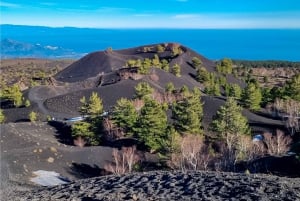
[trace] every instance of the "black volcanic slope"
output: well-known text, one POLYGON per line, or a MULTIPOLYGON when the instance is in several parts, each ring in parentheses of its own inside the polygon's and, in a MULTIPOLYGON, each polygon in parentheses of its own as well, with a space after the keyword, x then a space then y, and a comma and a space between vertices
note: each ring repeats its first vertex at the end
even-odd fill
POLYGON ((249 200, 300 201, 300 179, 295 179, 283 178, 267 175, 252 175, 229 173, 207 172, 149 172, 147 173, 138 173, 119 176, 108 176, 82 180, 65 185, 41 189, 30 192, 26 192, 20 193, 18 197, 22 197, 24 201, 29 200, 103 200, 109 201, 122 200, 190 200, 249 200))
MULTIPOLYGON (((83 81, 89 78, 98 76, 103 73, 106 74, 117 70, 125 66, 126 61, 130 59, 141 59, 148 58, 152 59, 156 53, 161 59, 170 59, 170 67, 176 63, 181 66, 181 75, 188 75, 195 74, 195 69, 191 67, 190 63, 193 57, 197 57, 201 59, 205 68, 210 72, 215 71, 215 63, 206 58, 192 50, 184 46, 180 46, 184 52, 180 55, 176 57, 171 57, 171 51, 167 49, 164 53, 159 53, 156 51, 143 52, 144 45, 139 47, 121 50, 107 51, 102 51, 94 52, 89 54, 77 61, 72 64, 68 67, 62 71, 55 75, 55 79, 59 81, 66 82, 78 82, 83 81)), ((239 82, 237 79, 231 78, 227 81, 232 82, 239 82)), ((153 47, 154 50, 157 45, 149 45, 146 47, 153 47)))
MULTIPOLYGON (((184 52, 178 56, 172 58, 169 46, 176 43, 169 43, 164 53, 157 53, 156 48, 157 44, 150 45, 120 50, 106 51, 95 52, 87 55, 74 63, 56 75, 55 79, 61 82, 69 83, 73 88, 77 88, 76 83, 84 82, 90 78, 98 78, 94 80, 99 80, 100 74, 102 75, 102 84, 96 88, 97 84, 91 87, 85 89, 81 88, 65 94, 49 98, 44 103, 45 107, 50 111, 56 112, 70 116, 78 115, 78 109, 80 105, 80 98, 84 96, 89 97, 92 92, 97 92, 103 100, 104 110, 110 110, 117 100, 123 97, 131 99, 134 95, 134 88, 138 83, 143 81, 147 82, 154 88, 159 91, 163 91, 167 83, 172 82, 177 89, 185 85, 191 89, 195 87, 203 88, 204 87, 193 78, 197 71, 192 67, 191 62, 193 57, 197 57, 201 59, 204 67, 210 72, 216 72, 215 63, 187 47, 179 46, 184 52), (142 76, 136 80, 129 79, 125 80, 120 78, 118 74, 118 70, 123 68, 127 60, 132 59, 138 59, 153 58, 156 53, 162 59, 168 59, 171 67, 176 63, 181 66, 181 77, 176 77, 171 73, 155 68, 151 70, 150 75, 146 75, 142 76), (151 51, 144 52, 144 47, 152 47, 151 51), (155 75, 156 79, 152 79, 151 75, 155 75)), ((204 103, 204 116, 203 127, 208 128, 213 116, 222 104, 224 104, 224 99, 206 96, 204 95, 202 99, 204 103)), ((248 117, 250 124, 260 127, 263 123, 265 127, 282 128, 282 122, 257 115, 245 110, 244 115, 248 117)), ((237 83, 242 87, 246 86, 244 82, 235 78, 231 75, 227 75, 226 79, 230 83, 237 83)))

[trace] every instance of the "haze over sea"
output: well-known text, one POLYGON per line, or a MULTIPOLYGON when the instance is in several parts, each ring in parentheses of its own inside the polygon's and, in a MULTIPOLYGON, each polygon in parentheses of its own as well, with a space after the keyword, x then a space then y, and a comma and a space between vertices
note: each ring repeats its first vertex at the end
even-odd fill
POLYGON ((149 44, 167 42, 178 42, 195 50, 199 53, 211 59, 215 60, 227 57, 234 59, 257 60, 279 60, 300 61, 300 29, 206 29, 102 29, 80 28, 56 28, 29 26, 15 26, 1 25, 1 39, 7 38, 29 43, 56 46, 71 49, 78 53, 87 53, 95 51, 103 50, 109 47, 116 49, 120 49, 149 44))

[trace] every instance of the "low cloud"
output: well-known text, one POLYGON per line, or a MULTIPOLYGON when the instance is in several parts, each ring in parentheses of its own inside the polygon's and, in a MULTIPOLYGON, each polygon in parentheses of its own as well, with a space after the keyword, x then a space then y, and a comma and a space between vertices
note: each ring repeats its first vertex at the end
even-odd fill
POLYGON ((201 16, 197 14, 179 14, 172 17, 175 19, 185 19, 198 18, 201 16))
POLYGON ((18 4, 10 3, 6 2, 0 1, 0 7, 13 8, 22 7, 18 4))

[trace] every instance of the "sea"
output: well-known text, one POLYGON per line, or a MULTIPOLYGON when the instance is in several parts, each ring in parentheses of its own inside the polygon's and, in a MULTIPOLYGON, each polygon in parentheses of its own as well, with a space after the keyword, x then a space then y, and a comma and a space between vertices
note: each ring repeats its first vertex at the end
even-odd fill
POLYGON ((150 44, 170 42, 176 42, 189 47, 208 58, 214 60, 225 58, 248 60, 277 60, 300 61, 300 29, 207 29, 103 29, 81 28, 66 27, 62 28, 39 27, 33 26, 23 26, 1 25, 1 39, 7 38, 19 41, 35 44, 40 44, 61 47, 74 50, 78 53, 86 54, 95 51, 103 50, 110 47, 114 50, 150 44))

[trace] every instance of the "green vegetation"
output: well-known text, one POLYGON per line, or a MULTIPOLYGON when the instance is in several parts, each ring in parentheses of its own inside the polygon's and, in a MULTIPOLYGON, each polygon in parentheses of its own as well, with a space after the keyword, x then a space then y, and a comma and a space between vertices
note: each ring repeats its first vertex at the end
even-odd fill
POLYGON ((37 113, 33 111, 31 113, 30 111, 28 118, 29 116, 29 120, 32 122, 35 122, 37 119, 37 113))
POLYGON ((5 117, 2 109, 0 109, 0 124, 4 122, 5 121, 5 117))
POLYGON ((142 99, 146 97, 150 97, 150 96, 153 92, 153 88, 146 82, 141 82, 137 84, 135 88, 135 98, 142 99))
POLYGON ((172 68, 172 73, 177 77, 181 77, 181 68, 179 64, 175 64, 172 68))
POLYGON ((236 99, 240 99, 242 94, 242 90, 240 86, 236 84, 230 84, 229 87, 229 92, 228 96, 230 97, 234 97, 236 99))
POLYGON ((148 58, 142 59, 144 60, 136 59, 138 60, 131 59, 126 61, 125 67, 132 68, 137 68, 139 74, 143 74, 145 75, 149 74, 150 69, 151 67, 156 68, 162 69, 167 72, 169 71, 169 62, 165 59, 160 60, 159 56, 156 53, 152 59, 148 58))
POLYGON ((165 149, 166 141, 168 137, 166 132, 167 128, 167 117, 166 112, 163 107, 154 100, 150 99, 146 99, 144 107, 141 110, 140 116, 139 116, 137 125, 139 125, 135 128, 137 135, 138 139, 139 139, 144 142, 146 146, 150 149, 151 152, 158 152, 164 149, 165 149))
POLYGON ((165 87, 165 92, 168 93, 173 93, 175 89, 175 87, 173 83, 171 82, 167 83, 167 85, 165 87))
POLYGON ((133 136, 134 134, 134 129, 136 125, 138 118, 138 114, 133 104, 133 102, 127 99, 123 98, 119 99, 114 107, 113 112, 111 116, 113 123, 123 130, 126 136, 133 136))
POLYGON ((25 102, 25 107, 29 107, 31 104, 29 100, 27 99, 25 102))
POLYGON ((245 106, 251 110, 255 111, 260 109, 261 107, 260 105, 262 101, 262 96, 261 91, 259 87, 253 83, 249 83, 245 89, 244 89, 242 97, 242 100, 245 106))
POLYGON ((201 127, 201 122, 203 114, 203 109, 202 104, 200 100, 201 92, 196 87, 191 94, 185 96, 183 100, 178 101, 172 105, 172 117, 174 120, 174 125, 176 129, 177 130, 181 133, 197 134, 201 134, 203 133, 201 127))
POLYGON ((210 77, 210 75, 208 71, 205 69, 207 68, 201 67, 197 69, 196 79, 201 83, 205 83, 205 82, 209 81, 210 77))
POLYGON ((179 45, 175 44, 173 44, 172 51, 172 56, 174 56, 174 57, 182 54, 183 52, 183 51, 179 45))
POLYGON ((157 47, 157 52, 160 53, 164 52, 165 51, 165 47, 159 44, 160 45, 157 45, 156 49, 157 47))
POLYGON ((87 102, 85 97, 82 97, 80 100, 80 101, 82 104, 81 108, 80 106, 80 111, 83 116, 86 115, 90 115, 91 117, 95 117, 101 115, 103 112, 103 107, 102 100, 101 100, 96 92, 93 92, 90 97, 88 101, 87 102))
POLYGON ((199 69, 202 65, 202 61, 197 57, 193 57, 192 60, 192 64, 195 69, 199 69))
POLYGON ((222 60, 221 59, 221 63, 217 64, 216 70, 217 68, 217 72, 227 74, 231 74, 233 70, 233 64, 231 59, 225 58, 222 60))
POLYGON ((71 129, 72 133, 72 137, 75 139, 81 138, 82 139, 86 142, 85 143, 92 145, 98 145, 100 140, 94 131, 92 123, 85 121, 81 121, 83 122, 77 122, 72 125, 71 129))
POLYGON ((238 60, 233 60, 233 64, 237 66, 237 67, 250 68, 255 68, 259 67, 272 68, 284 67, 295 68, 299 68, 300 66, 300 62, 281 61, 271 61, 273 60, 267 61, 256 61, 238 60))
POLYGON ((80 101, 82 105, 79 109, 80 113, 84 116, 87 116, 84 121, 73 124, 71 129, 72 133, 72 136, 76 141, 77 139, 84 140, 84 144, 93 145, 98 145, 100 142, 100 138, 102 130, 103 124, 102 126, 102 121, 103 107, 102 100, 98 95, 96 92, 92 92, 91 96, 90 96, 88 101, 87 102, 85 97, 81 97, 80 101))
POLYGON ((296 75, 290 80, 292 81, 288 81, 285 88, 284 89, 285 96, 289 97, 295 100, 300 101, 300 74, 296 75))
POLYGON ((15 107, 18 107, 22 105, 23 101, 23 95, 21 91, 19 86, 16 84, 13 85, 9 87, 5 87, 5 88, 1 90, 0 95, 0 96, 2 99, 6 99, 12 102, 15 107))
POLYGON ((220 136, 221 137, 225 139, 230 135, 240 135, 249 134, 250 132, 246 117, 245 118, 242 114, 242 109, 232 97, 229 97, 226 102, 224 106, 221 106, 216 115, 212 123, 212 129, 217 132, 220 136))

